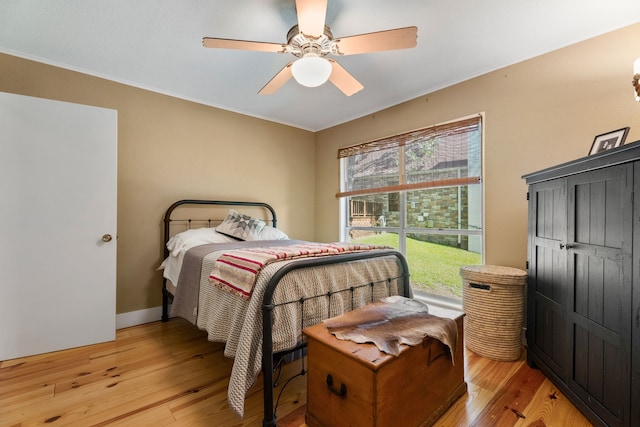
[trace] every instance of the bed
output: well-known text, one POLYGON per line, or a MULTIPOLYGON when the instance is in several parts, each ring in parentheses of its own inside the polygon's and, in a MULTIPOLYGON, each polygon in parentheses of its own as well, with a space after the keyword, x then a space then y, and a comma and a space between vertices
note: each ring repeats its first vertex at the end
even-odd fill
POLYGON ((303 350, 305 346, 302 330, 322 321, 391 295, 412 296, 406 259, 394 249, 337 243, 317 243, 294 240, 278 229, 276 212, 269 204, 259 202, 202 200, 179 200, 167 209, 164 220, 163 260, 163 322, 174 316, 183 317, 199 328, 207 331, 209 341, 225 342, 225 356, 234 359, 228 391, 229 407, 242 418, 246 392, 252 387, 261 371, 264 385, 264 426, 275 426, 277 401, 274 408, 274 386, 277 376, 275 372, 284 355, 303 350), (227 261, 240 259, 244 262, 255 262, 249 257, 264 257, 257 272, 251 269, 252 284, 245 289, 234 274, 246 275, 248 269, 227 261))

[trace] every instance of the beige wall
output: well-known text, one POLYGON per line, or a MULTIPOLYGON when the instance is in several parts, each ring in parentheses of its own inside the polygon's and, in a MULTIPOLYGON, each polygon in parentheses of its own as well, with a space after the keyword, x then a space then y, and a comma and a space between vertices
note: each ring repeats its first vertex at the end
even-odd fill
POLYGON ((161 247, 162 219, 166 208, 174 201, 184 198, 212 198, 232 200, 256 200, 271 203, 279 214, 279 227, 296 238, 312 240, 314 216, 314 133, 193 103, 54 67, 0 54, 0 91, 110 108, 118 110, 118 219, 117 312, 122 313, 161 305, 161 275, 156 269, 162 259, 161 247))
POLYGON ((404 131, 419 128, 480 112, 486 113, 484 159, 486 263, 523 267, 526 259, 526 187, 521 175, 583 156, 596 135, 630 125, 629 142, 640 139, 640 104, 633 100, 631 84, 631 64, 640 54, 640 24, 629 27, 496 71, 339 126, 313 133, 165 96, 62 69, 0 54, 0 91, 22 94, 104 107, 118 110, 118 232, 117 313, 122 313, 160 305, 160 273, 154 270, 161 261, 161 221, 165 208, 177 198, 253 199, 272 203, 280 215, 280 227, 295 238, 333 242, 339 238, 338 223, 338 148, 404 131))
POLYGON ((329 241, 339 238, 338 202, 334 196, 339 188, 339 163, 336 157, 338 148, 482 112, 485 116, 484 129, 485 263, 524 268, 526 259, 527 189, 521 175, 585 156, 596 135, 628 126, 632 127, 626 142, 640 140, 640 104, 634 100, 631 82, 633 60, 640 55, 640 23, 631 26, 464 82, 316 134, 316 219, 316 240, 329 241))

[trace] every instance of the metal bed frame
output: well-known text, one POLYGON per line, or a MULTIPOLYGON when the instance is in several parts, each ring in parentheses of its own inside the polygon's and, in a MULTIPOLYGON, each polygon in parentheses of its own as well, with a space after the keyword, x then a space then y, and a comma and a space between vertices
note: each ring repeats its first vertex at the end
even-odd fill
MULTIPOLYGON (((273 297, 278 284, 283 277, 294 270, 327 265, 391 256, 396 257, 401 269, 399 277, 387 278, 383 281, 390 283, 394 280, 399 279, 399 293, 404 296, 411 295, 408 265, 404 256, 396 250, 383 250, 383 251, 342 254, 328 257, 306 258, 286 264, 275 273, 266 286, 262 304, 263 327, 262 362, 264 416, 262 425, 276 427, 276 416, 277 400, 274 407, 274 393, 278 376, 274 376, 275 369, 281 366, 282 356, 291 353, 303 350, 306 346, 304 341, 292 349, 277 353, 273 353, 272 331, 274 310, 277 306, 294 303, 304 305, 305 301, 315 298, 331 298, 332 293, 320 295, 274 304, 273 297), (280 360, 274 368, 274 358, 280 360)), ((270 221, 272 226, 276 228, 277 220, 275 210, 268 204, 259 202, 223 201, 186 199, 175 202, 167 209, 164 219, 164 237, 163 246, 165 259, 169 254, 166 244, 170 238, 171 217, 174 210, 182 205, 210 205, 259 207, 264 208, 270 212, 271 217, 270 221)), ((163 298, 162 321, 169 321, 168 310, 168 305, 172 295, 167 289, 167 281, 163 277, 163 298)), ((368 286, 372 288, 372 303, 373 301, 373 287, 380 282, 352 286, 333 293, 344 292, 350 292, 352 297, 355 290, 368 286)), ((209 219, 198 219, 193 221, 208 223, 222 221, 209 219)), ((302 371, 293 377, 305 375, 304 366, 302 371)), ((286 382, 280 392, 285 388, 286 382)))

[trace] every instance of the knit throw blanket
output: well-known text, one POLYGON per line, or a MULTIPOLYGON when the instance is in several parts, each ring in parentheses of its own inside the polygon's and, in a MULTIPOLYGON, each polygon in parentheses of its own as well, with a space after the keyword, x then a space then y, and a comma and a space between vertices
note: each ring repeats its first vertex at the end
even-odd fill
POLYGON ((259 273, 266 265, 273 262, 300 258, 326 256, 380 249, 389 249, 385 246, 373 245, 363 245, 344 243, 305 243, 294 245, 232 250, 224 253, 217 259, 209 278, 210 283, 232 293, 236 294, 245 300, 249 299, 259 273))

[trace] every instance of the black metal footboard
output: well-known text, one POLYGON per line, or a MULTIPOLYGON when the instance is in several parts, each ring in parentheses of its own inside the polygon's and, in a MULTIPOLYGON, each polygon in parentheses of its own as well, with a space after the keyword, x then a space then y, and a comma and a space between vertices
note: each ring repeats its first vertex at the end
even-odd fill
MULTIPOLYGON (((398 280, 399 294, 407 297, 411 295, 408 265, 405 258, 400 252, 393 250, 382 250, 384 251, 364 252, 337 255, 330 257, 323 257, 309 258, 287 264, 277 271, 269 281, 265 290, 262 307, 263 317, 263 337, 262 370, 264 386, 264 411, 263 426, 276 426, 276 408, 274 404, 274 357, 272 336, 273 312, 277 305, 273 303, 274 293, 279 283, 284 276, 294 270, 375 258, 393 256, 397 258, 401 270, 399 277, 387 278, 383 280, 387 281, 398 280)), ((356 288, 371 286, 374 284, 361 284, 344 290, 353 294, 356 288)), ((331 293, 323 296, 331 298, 331 293)), ((304 300, 298 301, 303 304, 304 300)), ((321 296, 313 296, 312 298, 321 296)), ((304 371, 300 373, 304 375, 304 371)))

